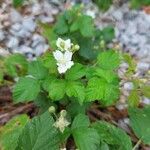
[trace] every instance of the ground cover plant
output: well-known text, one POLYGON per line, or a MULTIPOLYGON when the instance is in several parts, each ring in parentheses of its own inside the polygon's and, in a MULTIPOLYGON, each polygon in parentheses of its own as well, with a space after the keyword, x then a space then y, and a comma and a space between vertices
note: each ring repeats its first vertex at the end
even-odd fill
POLYGON ((102 30, 96 28, 92 18, 86 15, 82 12, 82 6, 78 5, 58 15, 57 23, 52 26, 39 23, 43 30, 43 36, 46 37, 51 47, 51 49, 41 56, 31 61, 28 60, 23 56, 19 54, 14 54, 2 59, 2 68, 0 80, 2 84, 7 84, 6 76, 10 77, 12 82, 17 81, 13 87, 13 103, 23 103, 34 102, 39 108, 39 114, 35 117, 31 119, 25 114, 17 116, 8 122, 4 127, 0 128, 0 146, 5 150, 58 150, 60 149, 65 150, 70 141, 74 149, 85 150, 135 150, 140 143, 150 145, 150 130, 149 126, 150 122, 150 108, 146 107, 141 109, 137 108, 140 101, 140 95, 143 94, 148 97, 150 87, 136 78, 133 79, 135 69, 135 65, 131 57, 127 54, 123 54, 117 50, 107 48, 107 43, 111 42, 111 41, 114 36, 114 31, 112 27, 107 27, 102 30), (120 88, 119 84, 120 80, 118 76, 117 70, 122 61, 126 61, 129 65, 126 75, 128 79, 134 83, 134 88, 129 97, 129 106, 128 110, 130 119, 130 125, 138 139, 137 143, 133 142, 128 134, 122 129, 115 124, 103 120, 99 120, 94 122, 90 120, 90 116, 87 115, 87 110, 94 104, 105 108, 109 106, 115 105, 120 95, 120 88))

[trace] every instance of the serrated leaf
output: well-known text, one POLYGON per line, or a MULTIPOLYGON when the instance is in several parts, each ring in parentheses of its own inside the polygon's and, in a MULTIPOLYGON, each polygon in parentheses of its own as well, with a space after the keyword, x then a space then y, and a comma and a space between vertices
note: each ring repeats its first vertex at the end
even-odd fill
POLYGON ((83 150, 97 150, 97 148, 99 144, 100 141, 99 136, 96 131, 97 130, 88 127, 89 125, 89 121, 88 117, 84 116, 86 115, 80 114, 77 116, 76 116, 73 122, 72 129, 72 133, 75 141, 75 145, 76 144, 78 149, 83 150))
POLYGON ((144 85, 141 89, 144 96, 148 98, 150 98, 150 86, 148 85, 144 85))
POLYGON ((112 41, 112 40, 115 36, 115 32, 113 27, 109 26, 107 27, 106 27, 101 31, 102 33, 102 38, 103 38, 106 43, 107 41, 107 43, 112 41))
POLYGON ((52 73, 56 74, 57 70, 57 65, 55 64, 57 64, 55 59, 54 58, 53 54, 48 52, 49 53, 46 53, 42 56, 41 61, 42 61, 44 66, 49 69, 49 72, 52 73))
POLYGON ((88 101, 92 101, 99 100, 102 104, 107 105, 111 105, 118 99, 119 95, 119 89, 118 85, 116 85, 106 82, 104 79, 100 78, 95 77, 91 78, 88 82, 88 84, 86 90, 86 100, 88 101))
POLYGON ((104 70, 99 68, 95 68, 95 72, 96 71, 94 74, 100 77, 105 79, 108 83, 112 83, 117 84, 119 83, 119 79, 116 73, 115 73, 111 70, 104 70))
POLYGON ((138 90, 135 89, 131 91, 129 96, 128 99, 129 106, 134 107, 139 105, 140 101, 140 94, 139 96, 138 90))
POLYGON ((73 100, 71 98, 71 101, 67 107, 66 110, 67 108, 68 115, 69 113, 72 118, 73 118, 77 115, 81 113, 81 114, 85 114, 87 109, 88 109, 89 105, 88 103, 84 103, 84 105, 80 105, 76 100, 77 99, 73 100))
POLYGON ((113 70, 119 67, 120 63, 120 57, 118 53, 112 50, 110 50, 99 54, 98 59, 98 65, 102 68, 108 70, 106 69, 110 70, 113 70))
POLYGON ((100 140, 103 142, 107 143, 110 148, 110 150, 112 145, 116 147, 116 149, 123 150, 132 150, 132 145, 130 137, 122 130, 119 128, 117 128, 109 123, 108 123, 104 121, 99 121, 95 123, 91 126, 94 127, 96 129, 100 137, 100 140))
POLYGON ((58 132, 54 126, 53 127, 54 122, 53 118, 50 116, 49 112, 46 112, 40 116, 33 118, 32 121, 27 124, 23 130, 21 136, 20 134, 18 145, 16 149, 17 150, 53 150, 59 150, 59 136, 58 132))
POLYGON ((75 129, 83 127, 87 127, 91 124, 90 123, 88 116, 87 116, 83 114, 78 114, 74 119, 72 125, 72 127, 70 128, 75 129))
POLYGON ((20 54, 14 54, 10 56, 7 56, 9 57, 5 59, 6 73, 8 73, 8 75, 15 77, 17 77, 19 75, 24 75, 26 73, 27 69, 28 63, 25 57, 26 56, 24 56, 20 54))
POLYGON ((57 24, 56 22, 54 29, 56 33, 62 35, 68 32, 69 30, 69 29, 66 19, 65 21, 65 17, 62 15, 60 15, 57 20, 57 24))
POLYGON ((65 80, 59 79, 55 79, 57 80, 52 81, 49 86, 48 88, 49 92, 49 95, 52 100, 59 100, 63 98, 65 94, 66 88, 66 84, 65 80))
POLYGON ((93 0, 93 2, 95 2, 98 6, 101 11, 105 11, 108 10, 112 3, 112 0, 93 0))
POLYGON ((89 16, 83 15, 81 16, 80 17, 79 22, 80 30, 81 34, 85 37, 92 37, 94 34, 94 26, 93 19, 89 16))
POLYGON ((46 112, 47 111, 49 107, 53 105, 52 101, 49 99, 45 93, 40 93, 37 98, 36 98, 34 102, 36 106, 37 106, 41 109, 39 109, 40 114, 46 112))
POLYGON ((57 39, 57 35, 54 31, 54 28, 48 24, 46 24, 40 23, 40 27, 41 27, 43 31, 42 34, 48 41, 49 45, 51 45, 52 48, 56 48, 56 43, 55 42, 57 39))
POLYGON ((82 78, 84 75, 85 77, 86 72, 86 68, 81 64, 77 63, 75 64, 74 65, 74 66, 66 72, 65 77, 67 80, 76 80, 82 78))
POLYGON ((2 147, 2 149, 7 150, 15 150, 16 148, 19 136, 21 134, 22 130, 26 124, 29 120, 28 116, 24 114, 22 115, 20 115, 15 117, 8 122, 4 127, 0 128, 0 145, 1 145, 0 147, 2 147))
POLYGON ((78 44, 80 45, 80 49, 79 52, 80 56, 84 57, 86 59, 92 60, 96 58, 98 54, 98 51, 95 50, 93 46, 94 44, 91 38, 81 38, 79 39, 78 40, 78 44))
POLYGON ((43 79, 47 76, 48 72, 47 68, 44 67, 42 63, 43 62, 36 60, 38 61, 31 61, 33 62, 29 63, 28 70, 28 74, 33 76, 34 78, 39 79, 43 79))
POLYGON ((85 99, 85 89, 82 83, 78 81, 68 81, 66 84, 66 94, 70 97, 76 97, 78 99, 80 104, 82 104, 85 99))
POLYGON ((16 84, 13 90, 13 99, 15 103, 22 102, 28 102, 33 100, 37 97, 39 92, 40 92, 40 85, 38 81, 32 78, 26 77, 24 78, 20 78, 18 82, 16 84))
POLYGON ((134 108, 130 108, 129 111, 130 120, 130 124, 134 132, 139 139, 140 139, 146 144, 150 145, 150 107, 146 107, 142 109, 134 108))

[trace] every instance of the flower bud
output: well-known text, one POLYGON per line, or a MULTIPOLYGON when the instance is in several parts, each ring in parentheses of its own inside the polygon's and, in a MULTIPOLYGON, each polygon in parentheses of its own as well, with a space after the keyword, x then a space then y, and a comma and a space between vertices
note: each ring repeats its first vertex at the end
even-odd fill
POLYGON ((61 110, 60 115, 61 116, 65 117, 67 115, 67 111, 65 110, 61 110))
POLYGON ((74 47, 74 48, 76 51, 80 49, 80 47, 77 43, 74 47))
POLYGON ((48 111, 51 113, 55 113, 55 108, 56 107, 52 106, 50 107, 49 107, 48 111))

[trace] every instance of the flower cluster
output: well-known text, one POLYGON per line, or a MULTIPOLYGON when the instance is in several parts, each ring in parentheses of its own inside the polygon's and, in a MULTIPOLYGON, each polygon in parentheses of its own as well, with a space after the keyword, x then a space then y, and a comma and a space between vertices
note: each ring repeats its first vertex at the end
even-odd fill
POLYGON ((58 118, 54 124, 55 127, 58 128, 59 128, 59 130, 63 133, 65 129, 65 127, 66 127, 70 124, 65 117, 66 117, 66 112, 67 111, 63 110, 60 112, 60 117, 58 118))
POLYGON ((56 44, 59 50, 57 50, 54 52, 53 53, 54 58, 56 59, 58 68, 58 72, 61 74, 64 73, 74 65, 74 62, 72 60, 72 56, 74 51, 79 50, 79 45, 74 45, 73 42, 72 44, 70 39, 64 40, 60 38, 58 38, 56 42, 56 44))

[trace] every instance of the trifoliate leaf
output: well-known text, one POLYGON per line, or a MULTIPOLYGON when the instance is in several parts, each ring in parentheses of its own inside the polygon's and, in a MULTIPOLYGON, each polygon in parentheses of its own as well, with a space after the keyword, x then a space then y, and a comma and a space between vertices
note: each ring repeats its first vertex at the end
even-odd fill
POLYGON ((49 95, 52 100, 59 100, 63 98, 65 94, 66 88, 66 84, 65 80, 63 80, 59 79, 61 80, 57 79, 53 81, 52 81, 49 86, 48 88, 49 92, 49 95))
POLYGON ((53 126, 54 122, 53 118, 50 116, 49 112, 46 112, 40 116, 33 118, 32 121, 27 124, 23 130, 21 136, 20 134, 18 145, 16 149, 17 150, 53 150, 59 150, 59 135, 55 127, 53 126))
POLYGON ((85 98, 85 89, 82 83, 78 81, 68 81, 66 84, 66 94, 70 97, 74 97, 78 98, 80 104, 82 104, 85 98))
POLYGON ((76 144, 78 149, 83 150, 97 150, 98 146, 99 146, 100 140, 99 136, 95 129, 87 127, 89 126, 89 121, 88 117, 84 116, 86 115, 78 114, 80 115, 76 116, 73 122, 72 127, 72 133, 74 138, 75 144, 76 144))
POLYGON ((88 101, 92 101, 99 100, 102 104, 106 105, 110 105, 112 104, 118 99, 119 95, 119 89, 118 85, 117 85, 110 83, 106 82, 106 80, 102 79, 103 78, 94 77, 92 78, 88 81, 88 84, 86 90, 86 100, 88 101))
POLYGON ((15 77, 19 76, 20 75, 24 75, 26 73, 27 69, 28 63, 25 57, 26 56, 24 56, 20 54, 14 54, 10 56, 7 57, 9 58, 6 58, 5 63, 6 67, 6 71, 8 74, 9 75, 15 77))
POLYGON ((82 78, 84 75, 85 77, 86 72, 86 68, 81 64, 78 63, 74 64, 73 68, 72 66, 71 69, 68 70, 65 75, 65 78, 69 80, 76 80, 82 78))
POLYGON ((130 137, 122 130, 121 129, 114 126, 104 121, 99 121, 95 123, 91 126, 94 127, 96 129, 100 137, 100 140, 103 142, 107 143, 110 148, 110 150, 111 150, 111 146, 115 146, 116 148, 116 150, 132 150, 132 145, 130 137))
POLYGON ((15 150, 17 145, 19 136, 22 132, 22 130, 26 124, 29 120, 28 116, 24 114, 22 115, 20 115, 15 117, 8 122, 4 127, 0 128, 0 147, 5 150, 15 150))
POLYGON ((150 107, 148 107, 141 109, 135 108, 131 108, 129 109, 130 123, 133 130, 137 137, 140 139, 146 144, 150 145, 150 107))
POLYGON ((99 54, 98 59, 98 64, 102 69, 111 70, 118 68, 120 63, 120 57, 118 53, 112 50, 110 50, 99 54))
POLYGON ((31 61, 33 62, 29 63, 28 70, 28 74, 33 76, 34 78, 39 79, 43 79, 47 76, 48 72, 47 68, 44 67, 42 63, 43 62, 36 60, 38 61, 31 61))
POLYGON ((24 78, 20 78, 18 82, 16 84, 13 90, 13 98, 15 103, 22 102, 26 102, 34 100, 38 95, 38 94, 40 91, 40 85, 38 81, 32 78, 26 77, 24 78))
POLYGON ((140 94, 139 96, 138 90, 135 89, 131 91, 129 96, 128 99, 129 106, 134 107, 138 106, 140 102, 140 94))

